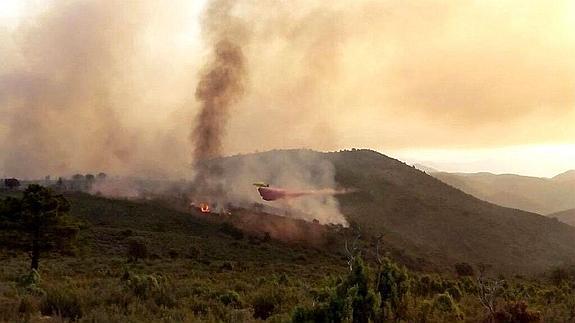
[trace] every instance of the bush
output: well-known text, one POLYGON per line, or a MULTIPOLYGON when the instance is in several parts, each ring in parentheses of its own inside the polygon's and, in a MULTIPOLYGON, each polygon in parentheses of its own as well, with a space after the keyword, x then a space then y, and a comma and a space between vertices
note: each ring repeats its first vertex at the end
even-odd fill
POLYGON ((574 270, 572 267, 570 271, 568 267, 556 267, 550 271, 549 276, 550 280, 554 285, 558 286, 565 282, 569 281, 574 278, 573 272, 574 270))
POLYGON ((65 318, 68 318, 73 320, 81 318, 83 313, 83 309, 78 295, 68 288, 55 288, 48 291, 46 295, 43 299, 40 305, 40 310, 43 315, 59 315, 65 318))
POLYGON ((475 274, 473 267, 469 264, 464 262, 460 263, 456 263, 454 266, 457 275, 461 277, 474 276, 475 274))
POLYGON ((121 236, 126 237, 124 238, 131 237, 133 235, 133 231, 130 229, 125 229, 127 230, 122 230, 120 233, 121 236))
POLYGON ((495 313, 495 321, 503 323, 512 322, 526 323, 533 322, 541 322, 541 313, 536 311, 532 311, 528 309, 528 304, 522 301, 518 302, 507 302, 503 308, 495 313))
POLYGON ((288 285, 290 281, 289 280, 288 276, 284 273, 281 273, 279 277, 278 278, 278 283, 285 286, 286 285, 288 285))
POLYGON ((195 246, 191 246, 188 252, 188 257, 191 259, 198 259, 201 257, 202 253, 202 251, 200 247, 193 245, 195 246))
POLYGON ((453 299, 449 293, 441 293, 443 294, 438 294, 434 297, 432 307, 433 311, 437 312, 443 318, 448 321, 454 321, 463 319, 463 315, 456 303, 453 299))
POLYGON ((450 294, 454 300, 459 301, 461 300, 462 294, 461 290, 455 285, 454 285, 447 288, 446 292, 450 294))
POLYGON ((428 300, 424 300, 418 307, 417 316, 417 321, 420 322, 428 322, 429 318, 433 317, 432 316, 433 310, 433 304, 432 302, 428 300))
POLYGON ((133 295, 142 300, 148 299, 152 299, 156 305, 168 308, 174 308, 178 303, 173 291, 173 286, 171 286, 169 280, 164 276, 148 274, 134 274, 126 270, 121 279, 124 286, 124 290, 128 291, 127 295, 133 295))
POLYGON ((153 275, 141 274, 142 275, 134 274, 129 272, 125 272, 121 280, 124 281, 125 287, 130 291, 136 296, 143 299, 150 297, 152 293, 160 290, 160 285, 159 281, 157 277, 153 275))
POLYGON ((154 301, 158 306, 162 306, 168 308, 174 308, 177 304, 177 300, 172 290, 168 288, 164 285, 161 285, 159 291, 155 293, 154 297, 154 301))
POLYGON ((381 307, 383 311, 383 315, 385 319, 393 318, 397 320, 400 319, 404 319, 407 311, 407 298, 410 293, 411 281, 409 274, 405 268, 399 266, 387 258, 385 258, 377 275, 377 284, 376 288, 381 300, 381 307))
POLYGON ((38 310, 39 305, 37 302, 37 300, 29 296, 24 296, 20 301, 20 303, 18 307, 18 312, 26 318, 26 321, 28 321, 29 317, 33 314, 38 310))
POLYGON ((19 277, 18 276, 17 282, 19 287, 28 288, 26 287, 34 286, 38 285, 39 282, 41 277, 39 273, 36 269, 32 269, 27 273, 19 277))
POLYGON ((128 247, 127 254, 129 263, 130 262, 136 262, 140 259, 144 259, 147 258, 148 254, 148 249, 146 244, 144 240, 140 239, 130 239, 128 242, 128 247))
POLYGON ((17 285, 27 293, 39 296, 45 296, 45 291, 39 287, 41 277, 38 271, 32 268, 28 273, 21 276, 17 278, 17 285))
POLYGON ((230 262, 227 261, 223 262, 219 269, 220 269, 221 272, 226 271, 232 271, 234 268, 233 264, 230 262))
POLYGON ((168 252, 168 256, 172 259, 178 258, 179 254, 176 250, 170 249, 168 252))
POLYGON ((231 224, 226 222, 225 222, 220 225, 219 231, 237 240, 240 240, 244 238, 244 234, 243 231, 242 231, 231 224))
POLYGON ((433 308, 442 312, 447 312, 445 313, 454 312, 457 308, 457 306, 449 293, 442 293, 444 294, 440 294, 436 295, 433 301, 433 308))
POLYGON ((253 308, 254 312, 253 316, 257 319, 265 320, 272 315, 276 309, 280 307, 283 301, 281 294, 278 290, 277 286, 269 286, 266 287, 256 295, 251 304, 253 308))
POLYGON ((220 302, 227 306, 229 305, 233 306, 237 306, 240 305, 240 296, 237 292, 233 291, 227 291, 221 294, 220 294, 218 298, 220 302))

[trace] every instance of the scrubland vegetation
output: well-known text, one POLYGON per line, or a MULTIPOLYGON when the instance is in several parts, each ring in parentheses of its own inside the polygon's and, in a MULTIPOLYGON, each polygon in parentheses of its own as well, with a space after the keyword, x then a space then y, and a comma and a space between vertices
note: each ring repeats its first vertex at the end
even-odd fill
MULTIPOLYGON (((575 269, 557 268, 542 275, 501 277, 481 266, 457 263, 452 270, 441 272, 424 272, 408 269, 389 257, 379 254, 379 246, 361 239, 355 248, 350 248, 353 237, 340 233, 339 240, 349 240, 349 248, 310 247, 303 244, 287 244, 235 233, 229 225, 207 222, 191 215, 164 208, 153 202, 135 202, 115 200, 75 193, 66 196, 71 205, 70 214, 82 225, 74 244, 53 249, 42 256, 38 270, 30 270, 30 258, 23 248, 2 248, 0 274, 0 320, 8 322, 55 322, 68 321, 91 322, 236 322, 266 320, 273 322, 453 322, 457 321, 476 322, 567 322, 575 320, 575 269)), ((11 237, 3 227, 2 238, 11 237)))

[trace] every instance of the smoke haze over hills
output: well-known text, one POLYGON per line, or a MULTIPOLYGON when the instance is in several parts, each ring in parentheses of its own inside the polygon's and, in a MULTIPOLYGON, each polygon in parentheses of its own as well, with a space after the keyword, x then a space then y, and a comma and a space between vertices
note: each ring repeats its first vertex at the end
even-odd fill
MULTIPOLYGON (((279 148, 302 147, 326 150, 355 146, 380 147, 386 150, 430 148, 489 148, 521 144, 572 144, 575 137, 575 62, 575 7, 571 1, 558 1, 551 4, 535 1, 450 2, 431 0, 411 4, 403 1, 330 1, 260 2, 239 0, 229 14, 232 20, 246 22, 240 31, 248 78, 244 96, 231 107, 228 128, 222 140, 222 154, 279 148)), ((27 177, 95 171, 152 176, 190 177, 190 124, 202 105, 193 96, 205 63, 212 59, 206 36, 198 33, 203 11, 185 1, 137 1, 54 1, 24 17, 16 28, 0 28, 0 132, 3 175, 27 177)))

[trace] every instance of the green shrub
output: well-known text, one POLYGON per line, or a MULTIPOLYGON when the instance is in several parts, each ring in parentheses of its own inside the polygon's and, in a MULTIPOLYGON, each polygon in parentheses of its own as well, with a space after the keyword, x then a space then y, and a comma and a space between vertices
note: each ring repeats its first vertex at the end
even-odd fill
POLYGON ((131 262, 136 262, 140 259, 144 259, 147 258, 148 254, 148 249, 146 244, 144 240, 135 238, 132 238, 128 240, 128 247, 127 251, 128 261, 131 262))
POLYGON ((19 277, 18 276, 17 282, 19 287, 27 288, 28 287, 34 285, 38 285, 40 281, 41 277, 39 273, 36 269, 31 269, 29 272, 19 277))
POLYGON ((551 270, 549 274, 549 278, 551 282, 552 283, 557 286, 574 279, 575 277, 575 268, 571 267, 556 267, 551 270))
POLYGON ((153 275, 142 274, 140 275, 127 272, 122 278, 125 284, 126 288, 130 291, 136 296, 143 299, 150 297, 153 293, 160 290, 160 284, 157 277, 153 275))
POLYGON ((449 293, 442 293, 444 294, 440 294, 436 295, 433 301, 433 308, 442 312, 447 312, 445 313, 454 312, 457 308, 457 304, 456 306, 455 302, 449 293))
POLYGON ((522 323, 539 322, 542 320, 540 312, 529 310, 526 302, 521 301, 517 302, 507 302, 504 307, 495 313, 495 322, 508 323, 518 322, 522 323))
POLYGON ((218 298, 220 302, 227 306, 237 306, 241 304, 240 300, 240 296, 237 292, 233 291, 225 291, 225 292, 219 295, 218 298))
POLYGON ((283 298, 281 294, 278 290, 277 286, 266 286, 253 299, 251 304, 253 308, 254 314, 254 318, 264 320, 271 316, 274 311, 278 309, 281 305, 283 301, 283 298))
POLYGON ((82 317, 83 309, 79 296, 75 292, 68 288, 54 288, 47 291, 46 295, 42 300, 40 304, 40 310, 43 315, 51 315, 49 316, 57 315, 74 320, 82 317))
POLYGON ((279 277, 278 278, 278 283, 282 285, 287 285, 289 284, 289 280, 288 276, 284 273, 281 273, 279 277))
POLYGON ((27 319, 32 315, 38 311, 39 307, 38 301, 34 298, 28 295, 26 295, 20 300, 20 304, 18 306, 18 310, 19 314, 23 315, 27 319))
POLYGON ((192 300, 190 304, 190 308, 195 315, 205 315, 209 313, 210 309, 210 305, 206 300, 200 299, 192 299, 192 300))
POLYGON ((347 283, 349 289, 348 292, 352 300, 351 307, 352 305, 352 318, 353 322, 363 323, 375 319, 377 310, 379 306, 379 299, 376 298, 375 294, 369 287, 368 267, 365 266, 361 257, 356 257, 353 266, 353 270, 349 275, 346 283, 347 283))
POLYGON ((38 271, 33 269, 27 273, 17 278, 17 286, 23 290, 27 293, 39 296, 45 296, 45 291, 39 287, 41 277, 38 271))
POLYGON ((456 303, 453 299, 449 293, 441 293, 443 294, 438 294, 434 297, 432 307, 434 312, 438 312, 441 317, 447 320, 454 321, 463 319, 463 315, 456 303))
POLYGON ((177 303, 177 299, 175 295, 174 294, 172 289, 168 288, 165 285, 160 287, 159 291, 156 292, 154 296, 154 300, 155 304, 161 307, 169 308, 173 308, 176 307, 177 303))
POLYGON ((237 240, 240 240, 244 238, 244 234, 243 231, 242 231, 231 224, 226 222, 225 222, 220 225, 219 231, 237 240))
POLYGON ((470 278, 472 277, 461 277, 459 281, 460 289, 462 292, 467 293, 475 293, 477 292, 477 288, 476 284, 473 279, 470 278))
POLYGON ((456 273, 459 277, 470 277, 475 275, 475 272, 473 268, 470 264, 463 262, 461 263, 456 263, 454 266, 456 273))
POLYGON ((454 285, 449 287, 448 287, 446 291, 450 295, 451 295, 454 300, 459 301, 461 300, 462 294, 462 293, 458 286, 454 285))
POLYGON ((426 300, 424 300, 424 301, 420 303, 417 309, 417 321, 420 322, 428 322, 431 317, 434 309, 433 310, 433 305, 432 301, 426 300))
POLYGON ((379 321, 378 315, 379 299, 371 288, 367 268, 359 256, 354 259, 352 270, 345 279, 335 281, 335 286, 320 290, 315 292, 315 296, 316 304, 310 308, 297 307, 292 315, 292 322, 341 322, 350 320, 359 323, 366 323, 370 321, 379 321))
MULTIPOLYGON (((388 319, 392 318, 399 319, 405 319, 407 308, 407 299, 410 292, 411 280, 407 271, 404 267, 400 267, 389 259, 385 258, 381 266, 377 276, 377 284, 376 288, 381 300, 381 306, 383 318, 388 319)), ((424 288, 433 288, 433 280, 430 283, 432 286, 424 288)))

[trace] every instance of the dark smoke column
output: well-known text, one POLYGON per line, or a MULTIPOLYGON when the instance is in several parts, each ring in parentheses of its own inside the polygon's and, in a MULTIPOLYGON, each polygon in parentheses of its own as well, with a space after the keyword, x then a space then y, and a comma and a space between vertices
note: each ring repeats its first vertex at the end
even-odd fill
POLYGON ((221 39, 214 47, 214 59, 208 67, 208 71, 202 76, 197 86, 195 94, 196 98, 201 104, 201 109, 196 119, 192 135, 192 141, 194 145, 194 159, 208 159, 219 157, 221 153, 221 144, 229 113, 230 106, 240 98, 243 92, 244 59, 241 47, 226 39, 221 39))
POLYGON ((193 151, 194 168, 197 173, 195 183, 196 194, 216 200, 222 198, 221 179, 221 169, 215 166, 207 166, 205 161, 222 156, 222 142, 230 112, 231 106, 239 100, 244 92, 245 70, 245 61, 238 35, 242 34, 242 26, 230 16, 231 1, 213 1, 209 4, 203 20, 203 33, 213 51, 211 59, 205 68, 196 89, 195 96, 200 105, 200 110, 195 120, 191 136, 193 151))

